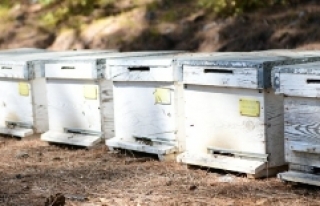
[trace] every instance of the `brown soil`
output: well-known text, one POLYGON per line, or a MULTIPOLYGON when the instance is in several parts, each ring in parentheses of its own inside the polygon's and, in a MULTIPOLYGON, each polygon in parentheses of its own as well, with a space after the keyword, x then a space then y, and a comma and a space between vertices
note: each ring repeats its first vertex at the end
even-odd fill
POLYGON ((110 153, 103 144, 94 149, 89 150, 62 146, 49 145, 37 139, 32 139, 19 141, 11 138, 0 138, 0 205, 12 205, 27 206, 60 205, 54 203, 54 200, 65 201, 67 206, 122 206, 126 205, 131 206, 157 205, 172 206, 188 205, 192 206, 213 205, 288 205, 292 206, 299 205, 320 205, 320 193, 319 188, 299 185, 297 186, 287 185, 274 178, 259 180, 252 180, 237 174, 227 174, 234 179, 230 182, 221 182, 218 178, 225 177, 226 173, 219 171, 211 171, 203 169, 188 169, 183 165, 172 162, 159 162, 154 158, 128 153, 110 153))

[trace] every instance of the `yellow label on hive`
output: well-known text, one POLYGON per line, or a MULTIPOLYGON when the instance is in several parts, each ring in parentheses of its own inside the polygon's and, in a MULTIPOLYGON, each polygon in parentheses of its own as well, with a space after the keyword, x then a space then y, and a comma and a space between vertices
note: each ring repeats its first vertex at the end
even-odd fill
POLYGON ((259 117, 260 115, 260 102, 256 100, 249 99, 245 99, 241 98, 239 101, 239 105, 240 113, 242 116, 259 117))
POLYGON ((84 86, 84 97, 87 99, 96 100, 97 98, 97 86, 95 85, 88 85, 84 86))
POLYGON ((20 82, 18 87, 19 89, 19 94, 22 96, 29 96, 29 84, 24 82, 20 82))
POLYGON ((171 104, 171 93, 170 89, 161 88, 157 88, 154 93, 155 99, 155 103, 158 104, 163 104, 167 105, 171 104))

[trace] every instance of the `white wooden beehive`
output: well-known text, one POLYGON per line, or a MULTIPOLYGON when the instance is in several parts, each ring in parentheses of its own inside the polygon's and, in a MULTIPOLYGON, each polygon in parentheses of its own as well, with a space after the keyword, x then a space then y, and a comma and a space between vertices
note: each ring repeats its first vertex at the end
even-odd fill
POLYGON ((42 133, 48 130, 47 105, 46 97, 45 80, 42 76, 42 68, 43 64, 46 60, 63 56, 69 56, 83 54, 91 51, 84 51, 80 52, 74 51, 66 51, 64 52, 50 52, 19 55, 15 51, 15 54, 0 58, 0 115, 0 133, 20 137, 25 137, 34 134, 42 133))
POLYGON ((105 77, 106 73, 105 68, 106 62, 110 59, 127 58, 133 56, 165 55, 173 52, 140 52, 114 53, 98 55, 82 56, 62 58, 46 62, 45 67, 45 76, 48 80, 46 85, 47 91, 49 123, 49 131, 40 136, 43 141, 88 147, 93 146, 98 143, 103 139, 107 139, 113 137, 114 132, 113 117, 113 95, 112 82, 105 77))
MULTIPOLYGON (((288 57, 279 57, 275 55, 251 53, 226 57, 194 58, 189 59, 183 58, 178 59, 178 65, 183 71, 183 75, 185 104, 186 152, 178 156, 177 161, 185 163, 245 173, 253 177, 259 177, 273 175, 284 165, 283 112, 283 98, 274 94, 271 88, 271 68, 275 65, 304 62, 309 60, 304 55, 296 60, 288 57)), ((319 57, 310 57, 311 62, 319 57)))
POLYGON ((319 101, 320 93, 320 63, 318 62, 305 64, 285 66, 275 68, 275 81, 274 85, 277 94, 284 95, 284 114, 285 154, 285 159, 289 164, 289 171, 278 175, 281 180, 290 181, 310 184, 320 186, 320 177, 319 173, 320 169, 320 134, 319 130, 320 120, 319 114, 320 110, 320 105, 319 101))
POLYGON ((174 56, 167 56, 165 57, 155 57, 133 58, 121 60, 112 60, 107 62, 107 68, 110 73, 110 77, 113 82, 115 122, 115 137, 105 142, 110 149, 118 148, 144 152, 158 155, 161 160, 177 152, 184 150, 183 116, 183 98, 182 91, 181 74, 174 66, 174 56))

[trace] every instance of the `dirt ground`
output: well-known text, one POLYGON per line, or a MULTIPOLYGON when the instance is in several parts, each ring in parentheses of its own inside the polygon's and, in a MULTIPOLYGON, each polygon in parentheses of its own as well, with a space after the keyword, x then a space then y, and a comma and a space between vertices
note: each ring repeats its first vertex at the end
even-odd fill
POLYGON ((49 204, 49 196, 53 196, 51 200, 59 196, 64 197, 68 206, 132 206, 159 205, 171 206, 190 205, 194 206, 213 205, 288 205, 292 206, 299 205, 320 205, 320 188, 303 185, 291 185, 285 184, 274 178, 259 180, 248 179, 241 175, 233 174, 228 174, 222 171, 212 171, 194 168, 188 170, 186 166, 171 162, 159 162, 156 158, 128 153, 114 153, 110 151, 102 144, 92 150, 53 145, 43 142, 36 138, 20 141, 16 139, 0 137, 0 205, 39 206, 48 205, 59 206, 54 204, 49 204))

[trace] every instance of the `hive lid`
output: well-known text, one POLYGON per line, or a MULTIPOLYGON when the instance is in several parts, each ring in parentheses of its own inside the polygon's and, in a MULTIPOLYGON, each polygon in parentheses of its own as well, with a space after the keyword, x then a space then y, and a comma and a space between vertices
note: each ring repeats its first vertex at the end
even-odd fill
POLYGON ((258 70, 256 71, 258 84, 257 88, 262 89, 271 87, 271 80, 273 75, 271 72, 273 67, 278 65, 299 64, 320 60, 320 54, 314 53, 301 52, 285 51, 277 50, 279 51, 263 51, 259 52, 237 53, 231 53, 227 55, 205 56, 185 57, 181 57, 177 58, 177 65, 181 67, 184 66, 212 66, 217 67, 238 69, 245 68, 252 68, 258 70))
POLYGON ((16 49, 10 49, 0 50, 0 56, 5 56, 12 55, 23 54, 38 53, 42 53, 47 52, 49 51, 44 49, 30 48, 18 48, 16 49))
POLYGON ((184 52, 182 51, 143 51, 139 52, 126 52, 98 54, 88 54, 75 56, 69 57, 62 57, 51 61, 51 62, 56 61, 78 61, 99 60, 108 60, 108 62, 112 60, 113 59, 121 59, 135 57, 139 57, 158 56, 172 55, 174 54, 184 52))
POLYGON ((37 62, 45 61, 65 56, 72 56, 91 53, 95 52, 102 53, 102 52, 109 53, 113 51, 105 50, 97 51, 87 50, 83 50, 81 51, 73 51, 53 52, 37 53, 16 55, 12 56, 13 55, 7 56, 0 56, 0 77, 4 78, 19 79, 30 79, 34 77, 35 76, 40 76, 40 74, 36 75, 34 74, 36 73, 40 73, 39 69, 31 68, 27 65, 37 62))

